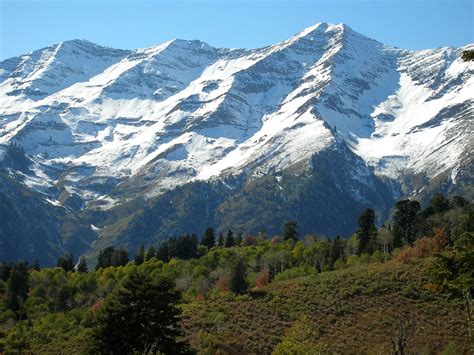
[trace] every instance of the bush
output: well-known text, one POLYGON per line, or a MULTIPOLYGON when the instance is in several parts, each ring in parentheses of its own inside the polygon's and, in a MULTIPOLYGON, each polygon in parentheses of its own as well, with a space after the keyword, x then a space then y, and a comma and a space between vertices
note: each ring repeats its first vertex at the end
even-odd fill
POLYGON ((462 60, 466 62, 469 61, 473 61, 474 59, 474 50, 470 49, 468 50, 466 50, 462 51, 461 56, 462 60))
POLYGON ((300 267, 296 267, 284 270, 285 271, 278 273, 273 280, 278 281, 292 279, 312 274, 312 269, 306 266, 298 266, 300 267))

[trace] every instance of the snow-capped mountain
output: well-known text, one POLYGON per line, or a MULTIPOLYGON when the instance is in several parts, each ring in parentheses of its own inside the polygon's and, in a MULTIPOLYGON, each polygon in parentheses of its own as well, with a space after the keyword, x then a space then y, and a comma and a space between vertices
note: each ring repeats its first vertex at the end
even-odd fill
MULTIPOLYGON (((103 47, 81 40, 68 41, 0 62, 0 144, 16 143, 22 146, 33 162, 30 173, 22 174, 25 185, 43 195, 52 203, 77 211, 119 209, 137 198, 152 202, 190 183, 198 184, 203 181, 222 182, 233 192, 214 207, 212 223, 223 224, 216 215, 249 184, 258 184, 269 177, 277 178, 271 188, 283 189, 282 174, 304 176, 330 173, 331 168, 340 172, 331 178, 335 189, 359 205, 379 203, 380 208, 402 195, 421 194, 431 183, 447 191, 472 178, 474 63, 461 61, 457 48, 412 51, 389 47, 356 32, 345 25, 320 23, 281 43, 253 50, 214 48, 200 41, 173 40, 158 46, 127 51, 103 47), (328 165, 318 167, 324 159, 328 165)), ((243 212, 236 220, 247 229, 253 226, 243 212)), ((237 222, 227 219, 227 226, 237 222)), ((318 211, 327 215, 332 211, 318 211)))

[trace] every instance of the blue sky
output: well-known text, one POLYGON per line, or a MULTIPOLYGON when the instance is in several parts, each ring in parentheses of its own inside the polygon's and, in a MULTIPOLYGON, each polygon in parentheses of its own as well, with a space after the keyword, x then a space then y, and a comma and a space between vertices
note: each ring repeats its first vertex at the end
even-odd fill
POLYGON ((357 31, 387 44, 399 47, 413 49, 431 48, 445 46, 459 46, 474 42, 474 1, 454 0, 352 0, 243 0, 239 1, 183 0, 48 0, 0 0, 0 60, 65 40, 79 38, 114 47, 129 49, 154 45, 173 38, 199 39, 217 47, 242 47, 251 48, 271 44, 288 38, 305 28, 318 22, 345 23, 357 31))

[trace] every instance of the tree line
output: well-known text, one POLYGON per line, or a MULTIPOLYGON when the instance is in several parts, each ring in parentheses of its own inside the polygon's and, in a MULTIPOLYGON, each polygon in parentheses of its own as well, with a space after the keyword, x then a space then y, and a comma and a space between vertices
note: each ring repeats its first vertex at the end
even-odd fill
MULTIPOLYGON (((30 338, 32 331, 40 331, 35 324, 47 312, 81 320, 73 330, 91 341, 77 340, 79 345, 86 344, 90 352, 115 351, 120 347, 127 353, 148 352, 178 353, 190 351, 179 330, 179 304, 185 299, 208 297, 216 293, 246 294, 262 290, 273 281, 330 271, 368 262, 383 262, 393 257, 405 257, 414 250, 418 253, 426 243, 437 243, 439 251, 450 250, 437 265, 441 271, 435 273, 441 285, 449 275, 450 290, 458 290, 457 295, 470 295, 472 291, 472 257, 472 243, 474 228, 474 210, 472 204, 460 197, 448 199, 441 195, 435 195, 424 210, 416 200, 402 200, 395 205, 393 219, 381 226, 377 226, 375 212, 368 208, 358 218, 358 228, 350 238, 322 238, 315 235, 300 236, 297 221, 289 221, 283 225, 281 236, 268 237, 263 231, 255 235, 234 234, 232 230, 216 235, 212 226, 206 229, 200 239, 196 234, 174 237, 156 246, 138 246, 132 262, 126 249, 107 247, 99 252, 98 262, 94 271, 89 271, 86 260, 82 255, 75 264, 73 254, 64 254, 58 259, 57 268, 41 269, 38 263, 0 263, 0 286, 1 304, 0 323, 13 318, 15 326, 5 334, 5 343, 0 342, 0 351, 31 349, 35 343, 41 342, 41 338, 30 338), (24 339, 24 345, 19 345, 17 339, 24 339), (168 300, 164 302, 152 301, 158 299, 168 300)), ((69 341, 75 337, 71 331, 69 341)))

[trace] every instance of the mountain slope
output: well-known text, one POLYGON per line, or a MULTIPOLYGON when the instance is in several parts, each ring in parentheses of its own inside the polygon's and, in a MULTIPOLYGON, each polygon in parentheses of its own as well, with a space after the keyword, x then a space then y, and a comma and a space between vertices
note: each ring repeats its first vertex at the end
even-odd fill
POLYGON ((37 259, 42 266, 50 266, 62 254, 67 250, 76 252, 76 256, 80 253, 86 252, 91 242, 97 237, 91 226, 76 217, 63 207, 53 205, 40 194, 30 190, 17 181, 19 176, 13 178, 4 173, 0 172, 0 260, 7 261, 27 260, 31 262, 37 259))
MULTIPOLYGON (((138 238, 128 226, 139 224, 142 219, 122 215, 131 205, 153 215, 170 197, 183 200, 187 190, 210 181, 214 202, 207 204, 205 196, 197 199, 211 208, 195 227, 200 229, 207 223, 222 229, 234 226, 247 231, 270 225, 275 232, 289 216, 301 219, 305 230, 313 229, 319 233, 349 233, 360 210, 369 205, 375 206, 381 219, 386 217, 392 201, 402 196, 416 196, 422 199, 438 190, 472 196, 473 63, 459 59, 459 49, 447 48, 419 51, 410 51, 385 46, 354 31, 346 25, 319 23, 280 43, 253 50, 214 48, 200 41, 173 40, 158 46, 127 51, 98 46, 86 41, 69 41, 0 62, 0 144, 16 143, 22 146, 33 162, 30 173, 25 176, 24 185, 56 203, 101 225, 106 241, 111 235, 106 228, 117 233, 111 240, 127 244, 138 238), (270 209, 281 208, 281 212, 258 221, 264 204, 270 209), (335 216, 344 216, 345 222, 332 232, 335 216), (315 213, 305 218, 300 211, 305 205, 315 213), (260 194, 266 200, 248 199, 245 193, 260 194)), ((166 238, 169 234, 188 231, 189 221, 198 215, 191 210, 171 220, 156 222, 143 237, 145 242, 166 238)))

